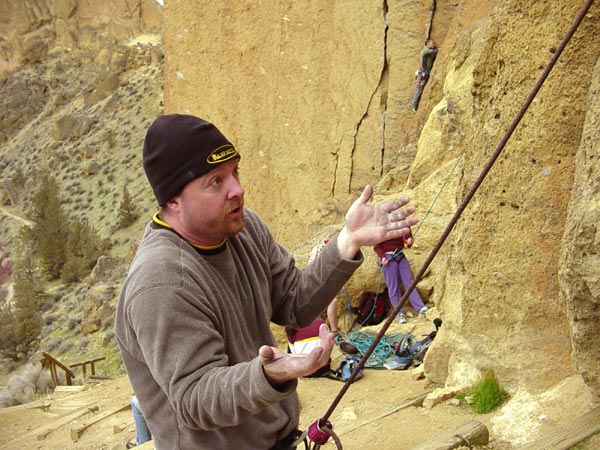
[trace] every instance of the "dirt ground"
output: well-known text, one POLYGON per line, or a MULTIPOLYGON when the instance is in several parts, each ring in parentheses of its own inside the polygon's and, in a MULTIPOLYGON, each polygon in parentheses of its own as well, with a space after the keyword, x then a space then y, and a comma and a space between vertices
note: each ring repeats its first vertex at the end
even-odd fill
MULTIPOLYGON (((398 450, 411 449, 446 432, 453 431, 474 419, 487 427, 491 435, 488 446, 476 448, 490 450, 512 450, 513 446, 494 437, 490 420, 493 415, 479 415, 466 408, 447 401, 430 408, 415 406, 399 409, 398 405, 436 387, 424 379, 417 379, 413 369, 394 371, 379 369, 365 369, 364 375, 347 390, 329 418, 345 450, 398 450)), ((116 379, 84 384, 83 390, 63 391, 59 389, 33 403, 0 410, 0 449, 89 450, 121 450, 129 440, 133 440, 135 431, 129 405, 132 389, 126 376, 116 379)), ((300 379, 298 390, 302 408, 300 425, 303 429, 324 415, 344 385, 338 381, 325 378, 300 379)), ((403 332, 422 337, 434 329, 432 321, 422 318, 414 318, 404 325, 392 324, 385 335, 403 332)), ((337 367, 343 355, 336 347, 333 356, 332 367, 337 367)), ((335 443, 331 440, 321 448, 335 450, 335 443)), ((588 450, 600 442, 590 443, 578 448, 588 450)), ((363 330, 375 332, 379 327, 372 327, 363 330)))
MULTIPOLYGON (((112 450, 123 449, 127 441, 134 438, 134 426, 128 406, 132 390, 127 377, 86 384, 84 390, 67 392, 55 391, 32 404, 0 410, 0 449, 19 449, 23 448, 53 450, 75 449, 82 450, 112 450), (87 407, 98 409, 76 418, 70 416, 87 407), (98 421, 87 428, 81 428, 94 421, 98 421), (108 415, 104 415, 120 409, 124 410, 108 415)), ((473 419, 488 425, 486 416, 476 416, 464 407, 453 406, 447 402, 428 409, 421 407, 410 407, 397 411, 393 410, 402 402, 433 388, 425 379, 416 380, 411 369, 404 371, 389 371, 385 369, 365 369, 363 377, 351 385, 329 419, 344 448, 348 450, 390 449, 409 449, 442 433, 453 430, 473 419)), ((344 383, 324 378, 300 379, 299 392, 302 406, 300 427, 305 428, 311 423, 323 416, 342 387, 344 383)), ((392 325, 386 333, 410 332, 416 335, 434 330, 432 323, 425 319, 414 318, 405 325, 392 325)), ((336 367, 343 355, 336 347, 333 356, 332 367, 336 367)), ((503 450, 511 448, 492 441, 489 449, 503 450)), ((323 448, 336 449, 331 439, 323 448)))
MULTIPOLYGON (((132 391, 126 377, 116 380, 104 381, 96 385, 90 385, 85 391, 69 393, 54 393, 44 399, 51 405, 46 411, 36 408, 0 411, 0 449, 34 449, 57 450, 69 449, 88 450, 122 450, 127 441, 134 438, 134 428, 129 408, 98 421, 83 432, 76 442, 71 435, 79 427, 107 412, 127 406, 132 391), (87 406, 97 406, 98 410, 66 423, 47 434, 45 427, 56 422, 71 412, 87 406)), ((412 408, 380 418, 405 399, 423 391, 425 387, 423 381, 413 381, 409 372, 404 372, 369 369, 365 376, 349 389, 331 418, 344 449, 409 449, 445 431, 454 429, 472 418, 460 408, 440 404, 428 411, 422 408, 412 408)), ((343 383, 326 379, 302 379, 299 390, 302 403, 301 423, 303 427, 323 415, 343 383)), ((323 448, 335 449, 334 443, 328 443, 323 448)))

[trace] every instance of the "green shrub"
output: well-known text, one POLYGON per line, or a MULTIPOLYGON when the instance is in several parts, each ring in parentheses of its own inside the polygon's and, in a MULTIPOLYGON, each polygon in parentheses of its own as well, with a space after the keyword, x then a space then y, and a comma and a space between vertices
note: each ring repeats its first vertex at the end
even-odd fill
POLYGON ((506 390, 502 389, 493 371, 488 371, 483 377, 471 390, 471 395, 473 400, 472 407, 474 411, 480 414, 484 414, 490 412, 499 406, 507 397, 506 390))
POLYGON ((43 324, 41 310, 41 306, 47 299, 40 287, 35 265, 31 257, 31 248, 23 241, 19 249, 19 254, 16 260, 13 275, 13 296, 12 301, 3 305, 0 309, 0 354, 15 360, 19 358, 19 354, 28 352, 36 349, 37 343, 43 324))
POLYGON ((122 192, 122 198, 121 203, 119 207, 118 228, 121 229, 126 228, 135 222, 138 218, 139 214, 130 194, 125 185, 122 192))

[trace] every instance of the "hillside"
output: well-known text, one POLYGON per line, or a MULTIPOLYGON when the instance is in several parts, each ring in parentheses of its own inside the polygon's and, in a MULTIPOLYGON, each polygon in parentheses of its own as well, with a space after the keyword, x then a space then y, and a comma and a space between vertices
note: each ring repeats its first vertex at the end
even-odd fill
MULTIPOLYGON (((26 65, 10 74, 2 85, 2 96, 10 100, 2 104, 5 136, 0 161, 5 189, 0 214, 1 266, 10 266, 14 258, 18 231, 28 219, 31 197, 38 188, 38 173, 52 173, 60 189, 61 202, 70 219, 83 221, 91 225, 102 238, 110 240, 111 252, 106 255, 109 267, 101 277, 109 277, 123 258, 130 254, 140 236, 143 223, 153 209, 153 197, 146 185, 141 165, 141 144, 147 126, 162 110, 162 89, 160 36, 141 35, 123 43, 120 50, 125 62, 119 70, 104 70, 103 53, 99 54, 95 64, 82 64, 68 52, 58 50, 37 65, 26 65), (127 229, 119 230, 116 226, 124 186, 128 188, 141 220, 127 229)), ((101 287, 97 290, 90 286, 93 281, 87 280, 80 286, 49 286, 55 301, 45 307, 44 348, 48 351, 76 348, 84 355, 98 350, 94 344, 87 349, 88 341, 97 341, 97 346, 106 345, 104 334, 112 332, 114 301, 119 281, 105 278, 101 287), (97 302, 111 295, 111 302, 100 309, 97 302), (79 332, 69 338, 75 327, 80 327, 79 332), (98 329, 103 332, 86 337, 98 329)), ((111 359, 118 364, 118 355, 111 359)), ((8 292, 3 288, 5 300, 8 292)))
MULTIPOLYGON (((2 104, 3 151, 0 157, 4 186, 2 197, 5 211, 2 241, 8 242, 14 216, 26 219, 31 196, 36 187, 35 176, 36 172, 48 172, 54 174, 63 196, 62 203, 72 218, 84 219, 94 226, 102 237, 111 237, 117 253, 127 253, 136 230, 114 235, 115 213, 121 200, 123 186, 127 186, 140 210, 147 213, 152 206, 152 195, 143 178, 140 147, 147 126, 162 110, 162 81, 160 59, 160 36, 140 36, 122 44, 123 57, 127 62, 118 70, 102 69, 106 55, 99 54, 95 64, 83 65, 68 52, 58 50, 37 65, 27 65, 10 74, 2 85, 2 95, 8 100, 2 104), (149 65, 151 58, 159 60, 149 65), (159 53, 153 56, 157 48, 159 53)), ((3 259, 11 256, 8 247, 3 247, 3 259)))

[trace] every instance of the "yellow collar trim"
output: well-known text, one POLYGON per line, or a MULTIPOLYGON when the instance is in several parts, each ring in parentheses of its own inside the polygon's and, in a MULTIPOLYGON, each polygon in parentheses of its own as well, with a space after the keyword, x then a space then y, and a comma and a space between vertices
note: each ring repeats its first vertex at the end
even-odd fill
MULTIPOLYGON (((185 241, 194 247, 201 250, 212 250, 217 249, 224 245, 227 239, 226 237, 222 242, 216 245, 210 246, 203 246, 187 240, 185 241)), ((162 226, 166 228, 172 229, 174 228, 164 221, 158 216, 159 212, 156 212, 152 219, 155 223, 162 226)))
POLYGON ((172 228, 168 223, 163 221, 159 216, 159 212, 156 212, 153 216, 152 220, 156 223, 164 227, 172 229, 172 228))

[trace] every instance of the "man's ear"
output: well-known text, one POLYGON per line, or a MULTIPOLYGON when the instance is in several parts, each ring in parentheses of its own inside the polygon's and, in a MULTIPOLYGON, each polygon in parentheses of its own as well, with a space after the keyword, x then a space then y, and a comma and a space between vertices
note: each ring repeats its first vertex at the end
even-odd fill
POLYGON ((177 210, 179 206, 178 199, 178 197, 173 197, 173 198, 166 202, 165 207, 172 210, 177 210))

